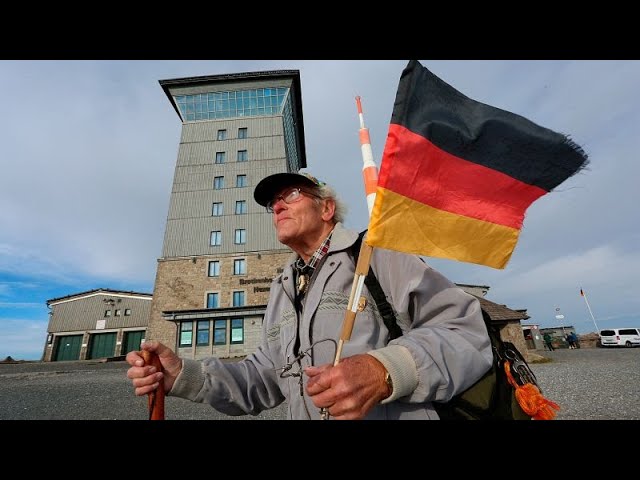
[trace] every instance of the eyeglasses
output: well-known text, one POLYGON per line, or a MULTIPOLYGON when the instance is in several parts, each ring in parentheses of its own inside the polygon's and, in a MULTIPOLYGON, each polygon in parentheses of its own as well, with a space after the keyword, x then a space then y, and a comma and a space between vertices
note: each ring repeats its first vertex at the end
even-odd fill
POLYGON ((270 213, 273 213, 275 204, 280 200, 283 200, 286 204, 290 204, 298 202, 303 197, 300 195, 304 194, 318 198, 323 198, 318 195, 301 189, 296 187, 289 190, 280 195, 275 196, 266 206, 266 210, 270 213))

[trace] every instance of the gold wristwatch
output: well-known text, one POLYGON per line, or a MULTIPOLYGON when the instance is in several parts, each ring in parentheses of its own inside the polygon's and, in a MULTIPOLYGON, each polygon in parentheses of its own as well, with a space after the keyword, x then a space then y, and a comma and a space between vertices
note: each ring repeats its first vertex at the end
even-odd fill
POLYGON ((391 396, 393 392, 393 384, 391 376, 389 372, 387 371, 385 375, 385 382, 389 390, 389 395, 387 396, 391 396))

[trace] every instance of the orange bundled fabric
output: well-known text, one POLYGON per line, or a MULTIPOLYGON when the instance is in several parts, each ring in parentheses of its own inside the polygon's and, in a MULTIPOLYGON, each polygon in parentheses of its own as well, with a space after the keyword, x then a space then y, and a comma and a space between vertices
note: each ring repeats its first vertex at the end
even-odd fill
POLYGON ((516 389, 515 396, 520 406, 526 414, 530 415, 535 420, 550 420, 556 417, 556 410, 560 409, 559 405, 552 401, 545 398, 541 393, 538 387, 530 383, 525 383, 524 385, 520 385, 516 382, 511 373, 510 361, 504 361, 504 367, 509 383, 516 389))

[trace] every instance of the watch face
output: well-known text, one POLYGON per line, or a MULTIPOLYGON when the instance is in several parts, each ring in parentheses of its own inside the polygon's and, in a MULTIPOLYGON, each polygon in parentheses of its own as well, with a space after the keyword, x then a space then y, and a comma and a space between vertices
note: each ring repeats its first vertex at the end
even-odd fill
POLYGON ((391 377, 389 372, 387 372, 385 378, 386 383, 389 389, 390 395, 393 391, 393 385, 391 377))

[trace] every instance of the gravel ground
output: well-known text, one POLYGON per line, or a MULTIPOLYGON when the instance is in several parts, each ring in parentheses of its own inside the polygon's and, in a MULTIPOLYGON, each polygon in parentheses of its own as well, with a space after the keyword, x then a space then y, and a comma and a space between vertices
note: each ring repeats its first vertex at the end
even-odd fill
MULTIPOLYGON (((125 362, 107 362, 83 361, 42 363, 0 364, 0 420, 147 420, 147 397, 136 397, 126 374, 128 366, 125 362)), ((557 420, 640 420, 640 348, 598 349, 558 350, 551 352, 537 352, 553 361, 546 363, 536 363, 531 365, 545 396, 561 405, 557 420)), ((165 403, 166 418, 173 420, 277 420, 285 418, 285 405, 255 416, 230 417, 219 413, 210 407, 167 396, 165 403)))

